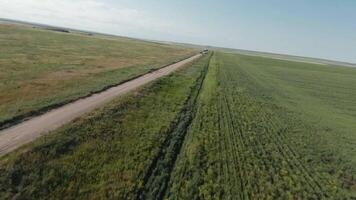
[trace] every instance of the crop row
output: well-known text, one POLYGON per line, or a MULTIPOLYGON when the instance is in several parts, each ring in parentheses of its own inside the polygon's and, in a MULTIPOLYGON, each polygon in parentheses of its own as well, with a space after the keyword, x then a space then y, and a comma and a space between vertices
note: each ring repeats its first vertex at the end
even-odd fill
POLYGON ((300 124, 288 123, 277 114, 281 108, 268 104, 249 92, 247 85, 259 87, 252 78, 235 60, 230 60, 220 53, 218 53, 211 59, 209 71, 204 83, 203 89, 198 102, 198 111, 186 138, 181 154, 174 169, 166 198, 171 199, 260 199, 283 198, 319 199, 342 197, 333 186, 332 179, 328 180, 320 173, 313 170, 307 162, 300 156, 293 143, 287 136, 290 133, 302 128, 300 124))

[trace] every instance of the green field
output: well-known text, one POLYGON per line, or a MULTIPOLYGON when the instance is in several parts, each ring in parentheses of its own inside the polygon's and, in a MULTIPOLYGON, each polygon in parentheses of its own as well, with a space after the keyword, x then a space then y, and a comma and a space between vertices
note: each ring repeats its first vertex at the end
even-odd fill
POLYGON ((145 73, 152 70, 193 55, 195 50, 169 45, 165 45, 118 37, 90 36, 72 33, 62 33, 19 26, 5 25, 0 25, 0 103, 0 127, 7 122, 12 123, 32 115, 79 98, 145 73))
POLYGON ((0 195, 8 199, 14 198, 49 199, 98 199, 102 198, 121 199, 345 199, 356 198, 356 90, 356 69, 337 66, 320 65, 219 52, 208 55, 169 76, 160 79, 122 98, 117 99, 106 106, 4 157, 0 158, 0 195))
POLYGON ((355 125, 356 103, 352 100, 356 99, 356 69, 325 66, 230 54, 217 53, 211 62, 208 75, 201 94, 197 113, 186 138, 183 149, 175 166, 167 195, 168 199, 214 199, 245 198, 258 199, 284 198, 319 199, 325 198, 338 199, 356 196, 356 142, 355 125))

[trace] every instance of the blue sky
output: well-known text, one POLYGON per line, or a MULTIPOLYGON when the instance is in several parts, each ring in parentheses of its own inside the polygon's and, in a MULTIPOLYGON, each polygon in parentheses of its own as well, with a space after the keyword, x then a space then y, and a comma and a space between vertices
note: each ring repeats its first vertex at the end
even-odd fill
POLYGON ((141 1, 135 0, 79 0, 75 1, 67 0, 58 1, 50 0, 1 0, 0 17, 28 20, 37 22, 110 33, 121 35, 150 39, 193 43, 254 50, 305 56, 331 59, 352 62, 356 63, 356 1, 352 0, 247 0, 222 0, 218 1, 208 0, 182 0, 178 1, 162 0, 141 1))

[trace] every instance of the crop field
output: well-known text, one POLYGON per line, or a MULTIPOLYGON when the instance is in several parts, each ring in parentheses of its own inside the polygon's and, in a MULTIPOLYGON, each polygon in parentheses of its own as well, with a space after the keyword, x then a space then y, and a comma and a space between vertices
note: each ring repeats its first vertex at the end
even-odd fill
POLYGON ((101 90, 109 86, 114 85, 152 70, 193 55, 196 50, 169 45, 160 44, 125 38, 115 37, 89 36, 80 34, 55 32, 12 25, 0 25, 0 119, 0 128, 32 115, 43 112, 49 109, 101 90))
POLYGON ((104 198, 117 199, 347 199, 356 198, 356 89, 356 69, 346 67, 296 62, 220 52, 212 52, 169 76, 160 79, 83 117, 36 141, 0 158, 0 195, 6 198, 61 199, 100 199, 104 198))
POLYGON ((354 100, 356 96, 356 70, 351 68, 333 67, 230 54, 217 53, 212 59, 199 100, 197 114, 189 130, 180 155, 173 171, 167 195, 167 199, 269 199, 278 198, 293 199, 297 198, 306 199, 339 199, 356 197, 356 142, 355 125, 356 104, 354 100))

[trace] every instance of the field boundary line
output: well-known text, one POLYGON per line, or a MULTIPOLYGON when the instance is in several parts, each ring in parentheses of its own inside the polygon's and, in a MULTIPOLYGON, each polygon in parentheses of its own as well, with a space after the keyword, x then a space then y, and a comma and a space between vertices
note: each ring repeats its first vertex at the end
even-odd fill
POLYGON ((189 96, 186 100, 182 109, 178 114, 176 118, 178 120, 174 120, 167 132, 167 136, 164 142, 160 145, 159 151, 149 167, 143 178, 143 186, 139 190, 137 194, 136 199, 164 199, 168 188, 171 177, 172 172, 178 157, 180 155, 185 139, 187 133, 191 124, 195 117, 196 113, 196 104, 208 70, 211 56, 210 54, 209 61, 202 71, 191 91, 189 96), (158 182, 159 184, 159 188, 154 188, 158 182), (152 194, 152 190, 154 190, 154 194, 152 194), (159 178, 163 180, 157 179, 159 178))

